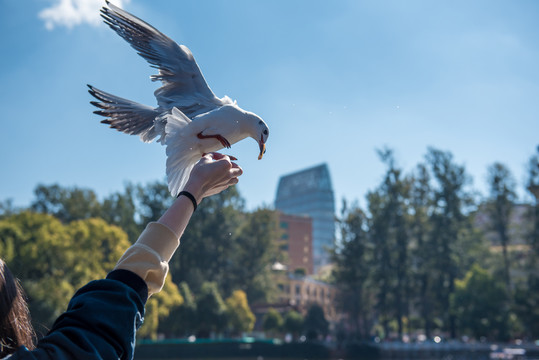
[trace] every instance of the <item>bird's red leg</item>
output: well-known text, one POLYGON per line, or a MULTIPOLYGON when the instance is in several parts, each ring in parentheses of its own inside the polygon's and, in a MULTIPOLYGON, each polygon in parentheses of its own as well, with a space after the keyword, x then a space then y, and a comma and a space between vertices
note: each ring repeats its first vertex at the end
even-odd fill
POLYGON ((200 139, 214 138, 221 142, 222 145, 227 148, 230 148, 231 146, 230 142, 220 134, 212 135, 203 135, 201 131, 200 133, 197 134, 197 137, 200 139))

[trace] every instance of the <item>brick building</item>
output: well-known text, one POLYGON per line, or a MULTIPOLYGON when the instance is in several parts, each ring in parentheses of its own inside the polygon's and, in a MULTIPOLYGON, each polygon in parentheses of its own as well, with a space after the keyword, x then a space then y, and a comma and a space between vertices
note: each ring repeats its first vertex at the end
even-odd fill
POLYGON ((278 241, 280 250, 285 252, 287 260, 285 264, 288 270, 293 273, 300 269, 304 270, 305 275, 309 275, 313 274, 313 257, 312 234, 312 219, 307 216, 299 216, 280 213, 279 217, 281 232, 280 240, 278 241))

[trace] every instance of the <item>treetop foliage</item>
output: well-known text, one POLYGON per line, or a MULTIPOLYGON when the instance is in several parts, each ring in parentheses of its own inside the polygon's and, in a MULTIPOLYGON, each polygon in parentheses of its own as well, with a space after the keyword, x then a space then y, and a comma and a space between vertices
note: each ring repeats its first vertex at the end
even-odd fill
MULTIPOLYGON (((333 275, 340 292, 339 303, 341 310, 348 314, 348 325, 356 337, 365 339, 373 336, 402 338, 403 334, 420 330, 430 337, 434 330, 441 331, 452 338, 462 335, 504 340, 511 336, 539 336, 537 329, 529 320, 530 316, 535 319, 531 304, 538 298, 534 293, 536 288, 539 226, 539 203, 525 205, 528 216, 519 220, 519 226, 530 235, 524 237, 528 247, 520 248, 512 247, 511 213, 517 204, 516 184, 510 172, 503 164, 495 163, 488 168, 490 192, 480 204, 471 186, 471 179, 464 166, 456 163, 451 153, 429 147, 424 159, 411 174, 405 174, 395 161, 393 151, 387 148, 377 152, 387 168, 379 186, 367 194, 367 203, 364 210, 355 203, 351 207, 344 201, 339 220, 339 240, 332 256, 335 265, 333 275), (494 232, 502 248, 501 252, 492 251, 485 231, 494 232), (488 219, 486 226, 477 222, 476 214, 483 215, 480 219, 488 219), (504 312, 504 316, 497 316, 495 311, 504 312), (529 249, 522 254, 515 249, 529 249)), ((539 162, 537 154, 530 160, 528 190, 539 189, 539 162)))

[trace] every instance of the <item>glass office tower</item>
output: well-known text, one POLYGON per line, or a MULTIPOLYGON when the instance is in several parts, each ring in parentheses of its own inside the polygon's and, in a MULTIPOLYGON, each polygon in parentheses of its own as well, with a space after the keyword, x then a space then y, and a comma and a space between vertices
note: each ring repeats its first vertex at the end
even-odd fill
POLYGON ((327 164, 323 164, 281 177, 279 181, 275 202, 275 208, 286 214, 299 215, 307 215, 312 218, 313 234, 313 255, 314 271, 316 272, 320 267, 329 263, 329 255, 324 248, 332 248, 334 244, 335 234, 335 211, 334 196, 327 164))

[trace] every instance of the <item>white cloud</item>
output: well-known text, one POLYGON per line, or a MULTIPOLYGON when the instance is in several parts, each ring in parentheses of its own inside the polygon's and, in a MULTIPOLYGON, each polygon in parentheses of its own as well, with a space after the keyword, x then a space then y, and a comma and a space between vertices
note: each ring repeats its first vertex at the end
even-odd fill
MULTIPOLYGON (((104 0, 54 0, 54 3, 49 7, 42 10, 37 16, 45 21, 45 26, 48 30, 52 30, 56 26, 64 26, 69 28, 86 23, 96 26, 101 22, 99 9, 106 4, 104 0)), ((120 7, 126 3, 127 3, 131 0, 116 0, 111 2, 120 7)))

